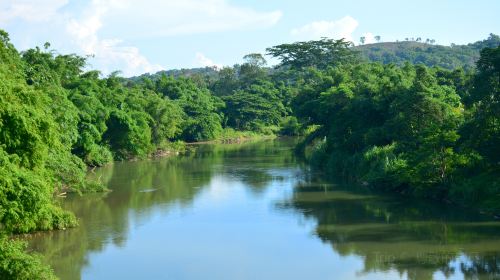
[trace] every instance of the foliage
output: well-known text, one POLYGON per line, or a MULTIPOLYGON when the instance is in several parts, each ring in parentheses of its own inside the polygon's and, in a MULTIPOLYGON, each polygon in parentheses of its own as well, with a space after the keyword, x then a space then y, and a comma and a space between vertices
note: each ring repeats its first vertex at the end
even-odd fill
POLYGON ((487 48, 481 51, 481 57, 478 62, 478 72, 473 81, 474 86, 469 97, 471 113, 469 117, 463 133, 468 136, 467 139, 468 144, 476 150, 491 164, 495 164, 500 162, 500 46, 493 49, 487 48))
POLYGON ((289 116, 282 120, 280 124, 281 129, 280 132, 281 135, 292 136, 297 136, 301 134, 302 129, 300 124, 297 118, 293 116, 289 116))
POLYGON ((221 123, 222 119, 220 109, 224 107, 223 101, 219 98, 211 94, 208 89, 199 87, 191 80, 183 78, 175 79, 172 77, 163 76, 156 82, 156 90, 166 98, 168 98, 181 108, 183 112, 183 118, 181 138, 187 141, 202 141, 211 140, 217 138, 222 131, 222 127, 221 123))
POLYGON ((5 231, 9 232, 22 233, 37 230, 43 230, 60 229, 76 225, 76 218, 71 214, 64 211, 52 203, 52 194, 54 190, 50 181, 44 178, 44 175, 49 175, 45 172, 40 174, 36 172, 19 166, 19 159, 15 156, 9 156, 2 150, 0 150, 0 206, 0 223, 5 231))
POLYGON ((52 194, 68 184, 74 184, 76 188, 85 184, 83 180, 84 170, 79 159, 71 155, 69 151, 73 132, 69 129, 62 131, 60 126, 73 123, 60 115, 57 103, 54 92, 50 90, 45 91, 33 86, 26 85, 22 71, 23 65, 20 57, 10 44, 4 41, 0 48, 3 56, 6 52, 12 57, 0 65, 0 190, 0 224, 3 229, 9 232, 27 232, 37 230, 63 228, 77 224, 73 215, 63 211, 52 203, 52 194))
POLYGON ((285 109, 278 91, 271 82, 265 81, 259 81, 251 85, 245 89, 241 89, 236 91, 231 95, 225 97, 226 107, 225 113, 228 119, 227 124, 231 127, 242 130, 259 131, 264 127, 278 125, 285 114, 285 109))
POLYGON ((428 68, 422 65, 413 66, 408 64, 401 67, 374 63, 345 64, 324 69, 311 68, 302 71, 295 83, 299 92, 293 101, 294 111, 303 124, 320 126, 305 141, 316 145, 310 157, 312 164, 337 177, 369 184, 376 188, 441 199, 452 199, 466 201, 470 203, 482 201, 484 207, 491 208, 498 199, 498 141, 500 128, 498 118, 498 49, 486 49, 481 52, 477 74, 473 77, 462 71, 450 71, 438 68, 428 68), (474 178, 484 182, 484 177, 491 180, 488 186, 477 184, 474 178), (474 192, 473 196, 464 195, 469 191, 474 192), (469 187, 464 187, 463 182, 468 182, 469 187), (469 101, 462 101, 462 96, 469 101))
POLYGON ((356 54, 350 48, 353 44, 343 39, 337 40, 323 38, 320 40, 315 41, 299 42, 288 44, 283 44, 271 47, 266 49, 269 55, 276 57, 281 60, 281 66, 286 67, 290 67, 293 69, 299 69, 309 67, 315 67, 319 69, 324 69, 328 67, 339 65, 346 62, 350 63, 355 60, 356 54))
POLYGON ((470 91, 468 109, 465 122, 460 131, 462 138, 462 148, 467 152, 475 156, 475 162, 465 170, 461 178, 462 182, 457 183, 458 187, 453 190, 455 196, 462 201, 467 201, 482 202, 481 206, 490 209, 498 210, 500 203, 500 182, 499 178, 500 166, 500 46, 493 48, 486 48, 481 51, 481 57, 478 62, 477 73, 473 80, 473 87, 470 91))
POLYGON ((15 280, 13 279, 24 280, 37 279, 46 280, 57 279, 50 267, 42 263, 41 259, 38 255, 34 255, 25 253, 26 246, 24 242, 9 240, 4 236, 0 236, 0 278, 7 280, 15 280))

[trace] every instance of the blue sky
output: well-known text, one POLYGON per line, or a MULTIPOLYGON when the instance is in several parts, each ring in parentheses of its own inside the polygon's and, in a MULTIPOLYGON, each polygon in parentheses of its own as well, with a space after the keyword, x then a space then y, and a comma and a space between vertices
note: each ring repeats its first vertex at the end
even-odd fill
POLYGON ((12 42, 21 50, 50 42, 53 48, 63 53, 94 54, 94 58, 89 60, 89 68, 99 69, 106 74, 118 69, 128 76, 165 69, 198 67, 214 65, 230 65, 241 62, 243 55, 253 52, 264 52, 266 47, 287 42, 315 39, 324 36, 335 38, 345 37, 358 44, 361 36, 367 37, 370 42, 375 35, 380 35, 383 41, 403 40, 407 37, 418 37, 435 39, 437 43, 448 45, 452 43, 462 44, 484 39, 491 33, 500 34, 500 0, 423 0, 417 1, 375 0, 313 0, 303 1, 283 0, 251 1, 233 0, 94 0, 90 1, 74 0, 0 0, 0 28, 9 32, 12 42))

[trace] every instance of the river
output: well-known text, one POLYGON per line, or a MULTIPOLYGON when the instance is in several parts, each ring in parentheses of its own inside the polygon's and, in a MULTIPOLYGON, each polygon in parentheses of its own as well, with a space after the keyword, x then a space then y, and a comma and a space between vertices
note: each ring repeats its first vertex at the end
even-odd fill
POLYGON ((363 188, 338 185, 313 172, 293 155, 294 140, 267 140, 240 144, 202 145, 189 155, 130 162, 119 162, 96 170, 90 175, 108 185, 112 192, 100 194, 73 195, 61 200, 62 207, 75 212, 81 226, 73 229, 33 234, 27 237, 30 248, 43 255, 61 279, 319 279, 500 279, 500 221, 447 204, 377 194, 363 188))

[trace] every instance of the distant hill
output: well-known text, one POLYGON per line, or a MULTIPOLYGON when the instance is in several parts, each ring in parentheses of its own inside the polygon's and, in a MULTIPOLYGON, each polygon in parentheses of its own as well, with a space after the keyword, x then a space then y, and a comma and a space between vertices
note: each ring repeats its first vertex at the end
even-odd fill
POLYGON ((392 63, 400 65, 409 62, 415 64, 422 63, 429 67, 438 66, 449 69, 454 69, 460 67, 469 68, 473 68, 479 56, 480 50, 486 47, 496 47, 500 45, 500 36, 491 33, 487 39, 465 45, 456 45, 448 46, 434 45, 426 43, 413 41, 391 42, 386 42, 356 46, 354 49, 360 51, 362 57, 370 61, 379 62, 386 64, 392 63))
POLYGON ((172 76, 176 78, 181 77, 188 77, 201 76, 210 78, 214 78, 218 77, 218 73, 216 69, 212 67, 204 67, 200 68, 180 69, 164 70, 160 71, 153 74, 147 73, 135 77, 131 77, 130 80, 137 81, 143 78, 149 78, 154 80, 164 75, 168 76, 172 76))
MULTIPOLYGON (((491 33, 487 39, 464 45, 459 45, 445 46, 413 41, 391 42, 385 42, 355 46, 354 49, 360 52, 361 56, 369 61, 380 62, 386 64, 392 63, 401 65, 407 62, 415 64, 422 63, 429 67, 436 66, 442 67, 448 69, 453 69, 461 67, 468 69, 474 68, 476 62, 479 57, 480 50, 486 47, 494 48, 500 45, 500 36, 491 33)), ((218 71, 211 67, 165 70, 152 74, 148 73, 138 76, 129 79, 133 81, 137 81, 144 77, 154 80, 163 75, 178 77, 203 77, 210 80, 218 78, 218 71)))

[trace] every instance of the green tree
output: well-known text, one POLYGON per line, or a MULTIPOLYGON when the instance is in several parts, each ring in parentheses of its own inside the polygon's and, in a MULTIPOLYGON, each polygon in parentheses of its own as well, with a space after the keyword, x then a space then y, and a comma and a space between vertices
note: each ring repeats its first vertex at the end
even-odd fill
POLYGON ((301 69, 307 67, 316 67, 319 69, 325 69, 329 66, 334 66, 346 63, 352 63, 356 58, 356 52, 352 51, 352 43, 348 42, 343 39, 337 40, 325 38, 315 41, 299 42, 288 44, 283 44, 271 47, 266 49, 267 53, 272 56, 279 59, 281 62, 280 66, 286 67, 290 67, 294 69, 301 69))
POLYGON ((267 126, 274 126, 278 125, 285 114, 285 109, 278 91, 270 81, 261 81, 253 84, 247 88, 235 91, 232 95, 224 97, 226 104, 225 114, 228 119, 228 125, 237 129, 244 130, 260 131, 267 126))
POLYGON ((477 64, 477 74, 474 79, 474 86, 470 94, 469 101, 471 104, 471 114, 464 129, 464 133, 467 137, 468 145, 479 152, 490 164, 497 165, 500 161, 500 47, 492 49, 486 48, 481 51, 481 57, 477 64))
POLYGON ((175 79, 172 77, 163 76, 157 81, 156 90, 164 96, 171 99, 183 109, 184 117, 183 130, 181 136, 183 140, 190 141, 202 141, 211 140, 217 138, 222 131, 222 116, 220 112, 225 105, 223 101, 218 97, 211 94, 209 90, 205 88, 200 88, 191 80, 184 78, 175 79))

